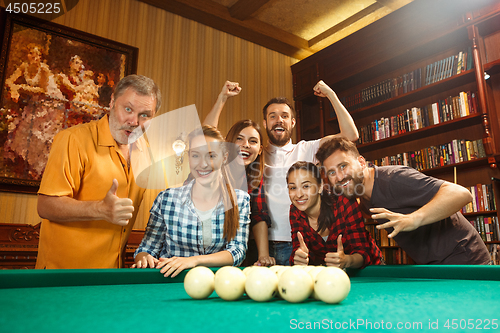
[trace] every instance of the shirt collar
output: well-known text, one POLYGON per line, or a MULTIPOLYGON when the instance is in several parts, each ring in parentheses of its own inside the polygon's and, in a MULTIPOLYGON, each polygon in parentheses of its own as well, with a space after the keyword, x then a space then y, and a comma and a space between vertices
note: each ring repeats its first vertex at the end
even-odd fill
POLYGON ((103 146, 115 146, 116 142, 112 136, 109 124, 109 115, 105 115, 105 116, 101 118, 98 122, 98 145, 103 146))
MULTIPOLYGON (((193 186, 195 182, 194 178, 192 181, 181 187, 181 191, 179 201, 184 205, 186 205, 190 203, 192 204, 194 209, 194 203, 192 202, 191 195, 191 191, 193 186)), ((223 208, 223 204, 222 200, 219 200, 219 201, 215 208, 217 211, 222 208, 223 208)))
POLYGON ((307 217, 306 213, 298 209, 292 204, 290 206, 290 215, 295 217, 297 219, 301 218, 303 219, 307 219, 307 217))
POLYGON ((290 139, 288 143, 285 145, 281 147, 276 146, 270 143, 268 143, 268 145, 266 147, 267 152, 271 154, 275 154, 278 151, 290 152, 293 150, 294 146, 292 142, 292 139, 290 139))
POLYGON ((184 186, 181 187, 180 200, 182 204, 186 204, 191 201, 191 190, 194 184, 195 180, 194 179, 188 183, 184 186))

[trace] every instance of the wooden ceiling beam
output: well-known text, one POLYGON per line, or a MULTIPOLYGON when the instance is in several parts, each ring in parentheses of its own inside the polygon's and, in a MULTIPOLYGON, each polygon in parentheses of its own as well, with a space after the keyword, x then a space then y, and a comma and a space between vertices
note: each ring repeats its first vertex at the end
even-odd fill
POLYGON ((392 0, 374 0, 377 2, 381 5, 390 8, 391 10, 395 10, 399 8, 399 6, 397 6, 396 1, 392 0))
POLYGON ((309 48, 316 44, 334 34, 343 29, 367 16, 383 7, 378 1, 373 4, 351 16, 345 20, 339 23, 327 30, 313 38, 309 40, 308 44, 309 48))
POLYGON ((308 47, 308 41, 304 39, 253 18, 242 21, 231 16, 227 7, 212 1, 196 0, 138 0, 140 1, 175 14, 211 27, 286 55, 300 60, 314 53, 308 47))
POLYGON ((239 0, 229 8, 229 12, 232 17, 242 21, 249 18, 264 5, 271 0, 239 0))

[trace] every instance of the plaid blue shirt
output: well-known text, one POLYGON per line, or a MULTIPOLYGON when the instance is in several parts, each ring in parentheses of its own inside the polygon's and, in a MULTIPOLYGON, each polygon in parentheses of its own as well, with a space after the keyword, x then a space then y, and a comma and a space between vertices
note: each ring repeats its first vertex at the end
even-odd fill
POLYGON ((150 211, 150 216, 144 237, 135 253, 146 252, 157 258, 185 257, 215 253, 225 250, 231 253, 233 260, 233 265, 238 266, 245 257, 249 232, 250 213, 249 196, 246 192, 236 189, 236 193, 239 211, 239 228, 234 239, 229 244, 223 236, 225 211, 222 201, 219 202, 212 214, 212 243, 204 250, 202 223, 199 219, 190 195, 194 180, 187 185, 176 188, 170 188, 159 193, 150 211))

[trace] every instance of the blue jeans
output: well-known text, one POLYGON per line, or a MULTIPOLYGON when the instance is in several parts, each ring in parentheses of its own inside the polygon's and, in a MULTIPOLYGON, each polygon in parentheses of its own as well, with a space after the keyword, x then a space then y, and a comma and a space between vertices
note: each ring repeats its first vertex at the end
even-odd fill
POLYGON ((288 266, 290 265, 289 260, 293 249, 292 244, 291 242, 281 242, 269 241, 269 253, 271 257, 274 257, 276 261, 276 265, 281 265, 288 266))

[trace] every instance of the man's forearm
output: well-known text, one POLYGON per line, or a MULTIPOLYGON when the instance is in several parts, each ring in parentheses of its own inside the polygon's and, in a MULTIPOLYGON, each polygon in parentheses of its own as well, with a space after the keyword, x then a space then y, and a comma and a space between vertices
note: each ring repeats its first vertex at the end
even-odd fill
POLYGON ((328 94, 327 96, 335 110, 339 124, 340 134, 347 139, 351 141, 355 141, 358 140, 359 136, 357 128, 352 117, 348 111, 345 107, 341 102, 335 92, 331 93, 333 94, 328 94))
POLYGON ((58 197, 39 194, 38 197, 38 203, 37 207, 38 213, 42 218, 55 222, 72 222, 96 220, 102 220, 103 218, 98 209, 98 201, 81 201, 65 196, 58 197))
POLYGON ((442 184, 438 191, 431 201, 410 215, 416 220, 419 227, 425 225, 430 224, 448 217, 457 212, 464 206, 472 200, 472 197, 469 191, 462 186, 446 182, 442 184))
POLYGON ((331 91, 326 95, 333 107, 337 116, 338 121, 339 125, 340 133, 332 135, 326 136, 320 141, 320 145, 329 140, 335 137, 341 136, 351 141, 355 141, 359 139, 359 134, 353 119, 347 110, 338 98, 335 92, 331 91))

